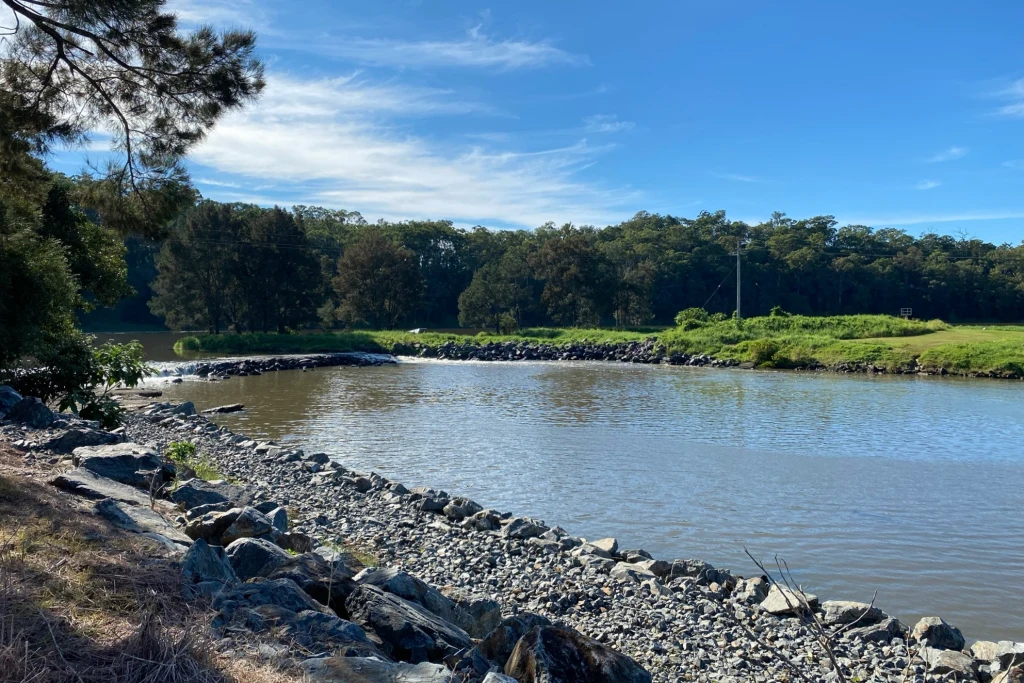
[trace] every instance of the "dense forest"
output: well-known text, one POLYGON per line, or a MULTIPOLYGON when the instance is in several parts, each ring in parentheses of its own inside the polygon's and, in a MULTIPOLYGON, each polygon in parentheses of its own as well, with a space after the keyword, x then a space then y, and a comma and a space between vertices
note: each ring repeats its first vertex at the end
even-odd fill
POLYGON ((688 219, 642 212, 622 223, 602 228, 548 224, 531 231, 463 230, 446 221, 366 222, 359 213, 304 206, 286 210, 204 200, 183 212, 162 244, 133 239, 127 245, 129 281, 139 294, 121 302, 112 314, 98 311, 85 321, 94 328, 165 322, 174 329, 282 331, 307 327, 479 327, 507 331, 520 326, 549 325, 569 326, 669 324, 679 310, 696 306, 731 315, 735 307, 735 251, 741 245, 743 315, 765 315, 773 306, 804 314, 896 313, 909 306, 916 317, 964 321, 1018 321, 1024 318, 1024 246, 995 245, 978 240, 930 234, 914 237, 901 230, 839 225, 830 215, 798 220, 779 214, 757 226, 729 220, 722 210, 688 219))

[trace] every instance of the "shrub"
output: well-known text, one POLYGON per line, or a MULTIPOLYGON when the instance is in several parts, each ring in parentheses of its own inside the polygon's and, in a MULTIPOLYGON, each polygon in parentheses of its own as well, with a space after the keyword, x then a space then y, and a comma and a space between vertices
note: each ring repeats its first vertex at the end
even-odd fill
POLYGON ((781 306, 775 306, 770 309, 769 313, 769 317, 791 317, 792 315, 784 310, 781 306))
POLYGON ((186 441, 176 441, 168 444, 164 452, 166 458, 177 465, 186 467, 194 472, 196 477, 207 481, 225 478, 210 460, 199 453, 196 445, 186 441))
POLYGON ((703 308, 691 307, 679 312, 675 317, 675 325, 691 329, 698 326, 709 321, 709 313, 703 308))
POLYGON ((779 343, 772 339, 759 339, 749 342, 747 348, 750 361, 759 366, 766 365, 771 365, 777 362, 780 349, 779 343))

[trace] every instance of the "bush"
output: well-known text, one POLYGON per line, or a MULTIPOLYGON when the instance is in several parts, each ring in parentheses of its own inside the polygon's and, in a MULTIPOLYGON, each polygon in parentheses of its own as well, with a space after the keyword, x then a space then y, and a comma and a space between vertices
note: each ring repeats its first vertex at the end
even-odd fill
POLYGON ((747 347, 749 360, 758 366, 769 365, 773 365, 777 363, 780 346, 778 342, 772 339, 759 339, 749 342, 747 347))
POLYGON ((180 339, 174 344, 174 349, 177 354, 183 351, 201 351, 201 346, 199 338, 195 336, 188 336, 180 339))
POLYGON ((168 444, 164 452, 165 457, 176 465, 186 467, 194 472, 196 477, 207 481, 223 479, 223 475, 209 459, 199 454, 198 450, 195 444, 185 441, 176 441, 168 444))
POLYGON ((775 306, 770 309, 769 313, 769 317, 791 317, 792 315, 784 310, 781 306, 775 306))
POLYGON ((702 308, 691 307, 679 312, 675 317, 675 322, 677 326, 685 327, 689 330, 700 326, 700 324, 708 322, 709 318, 708 312, 702 308), (698 323, 695 325, 692 323, 698 323))

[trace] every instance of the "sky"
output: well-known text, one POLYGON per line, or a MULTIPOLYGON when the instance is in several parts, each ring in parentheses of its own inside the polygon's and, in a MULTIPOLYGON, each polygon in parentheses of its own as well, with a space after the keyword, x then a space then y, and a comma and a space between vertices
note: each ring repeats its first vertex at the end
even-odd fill
POLYGON ((267 67, 267 87, 259 104, 226 117, 191 156, 189 169, 204 197, 272 205, 314 204, 359 211, 369 219, 448 219, 463 227, 534 228, 547 222, 604 225, 626 220, 640 210, 690 217, 723 208, 732 219, 758 223, 777 210, 797 218, 831 213, 840 223, 902 228, 915 235, 931 231, 1017 244, 1024 238, 1024 4, 1017 0, 968 3, 948 0, 843 3, 800 0, 675 0, 670 2, 383 0, 356 2, 249 0, 171 0, 182 25, 255 28, 267 67))

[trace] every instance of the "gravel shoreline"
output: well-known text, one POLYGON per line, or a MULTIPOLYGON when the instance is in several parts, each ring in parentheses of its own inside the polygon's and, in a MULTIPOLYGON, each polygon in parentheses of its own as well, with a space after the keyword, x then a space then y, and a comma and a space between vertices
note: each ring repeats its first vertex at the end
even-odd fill
MULTIPOLYGON (((352 472, 320 455, 256 441, 217 426, 203 415, 177 414, 169 417, 165 405, 129 414, 124 438, 163 449, 171 441, 190 440, 228 476, 245 484, 258 498, 277 500, 294 510, 293 528, 322 542, 355 546, 375 555, 382 565, 398 567, 436 586, 456 586, 484 593, 501 603, 505 613, 534 612, 562 622, 631 656, 653 674, 654 681, 828 681, 840 679, 808 620, 768 611, 767 586, 760 577, 744 580, 697 560, 658 561, 640 550, 619 550, 610 538, 588 544, 540 521, 487 510, 466 499, 427 488, 409 489, 374 473, 352 472)), ((818 612, 828 632, 841 631, 834 641, 834 656, 849 680, 881 682, 991 680, 1000 668, 977 653, 958 653, 955 640, 944 649, 921 647, 921 635, 878 611, 851 625, 867 606, 857 603, 823 602, 818 612)), ((958 632, 942 622, 939 631, 958 632)), ((784 604, 774 612, 789 612, 784 604)))

